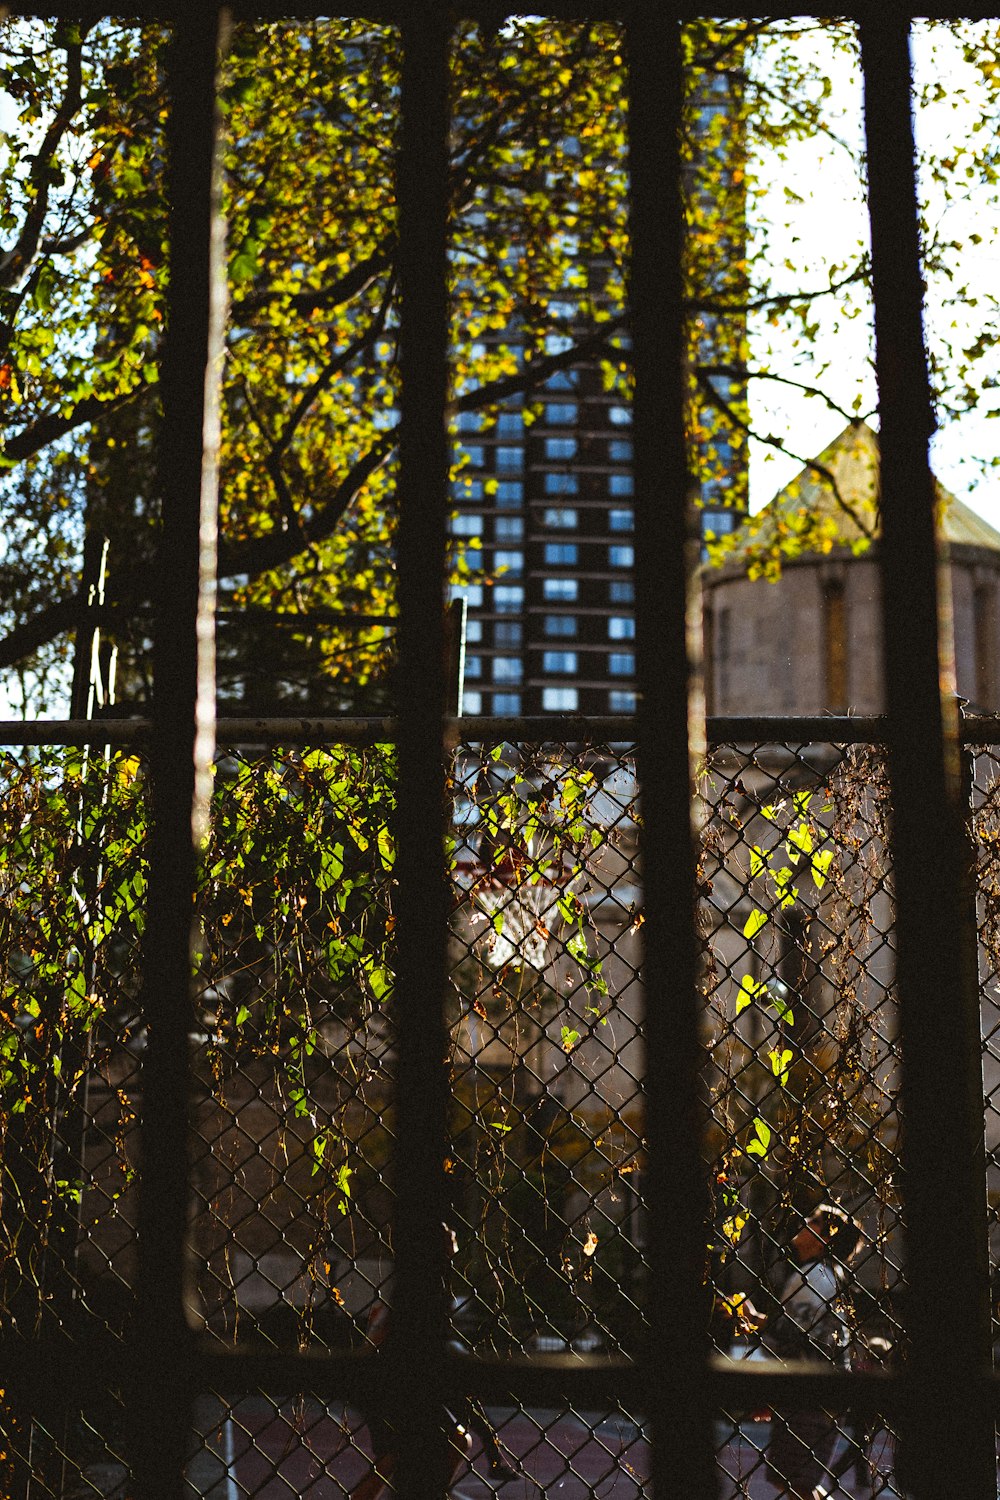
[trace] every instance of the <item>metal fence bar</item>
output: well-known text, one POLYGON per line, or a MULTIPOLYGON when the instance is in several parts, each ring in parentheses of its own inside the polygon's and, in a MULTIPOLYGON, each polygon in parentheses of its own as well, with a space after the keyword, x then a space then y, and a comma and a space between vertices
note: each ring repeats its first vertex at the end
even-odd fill
POLYGON ((703 744, 703 705, 691 693, 691 597, 696 565, 691 528, 685 425, 686 386, 681 135, 683 80, 680 21, 666 10, 633 17, 628 27, 631 236, 630 302, 635 382, 633 417, 636 532, 637 658, 640 701, 638 762, 644 829, 641 841, 645 916, 643 959, 647 1056, 645 1099, 649 1145, 648 1183, 650 1298, 645 1369, 653 1431, 653 1484, 655 1491, 705 1497, 714 1492, 715 1476, 703 1373, 707 1349, 700 1291, 704 1265, 704 1175, 699 1151, 697 949, 693 916, 696 859, 693 817, 694 752, 703 744))
POLYGON ((164 364, 164 436, 160 455, 163 502, 150 759, 155 804, 151 834, 149 916, 143 960, 143 1009, 150 1033, 143 1063, 142 1176, 139 1209, 139 1259, 131 1418, 134 1483, 140 1500, 177 1500, 182 1494, 190 1390, 185 1309, 185 1252, 188 1180, 188 1036, 191 1016, 192 922, 198 802, 208 789, 213 745, 214 676, 206 670, 214 602, 219 378, 221 374, 224 293, 217 154, 216 72, 221 26, 219 9, 211 4, 178 24, 170 51, 170 280, 168 333, 164 364))
MULTIPOLYGON (((888 722, 883 716, 770 716, 710 717, 705 721, 706 744, 845 745, 883 744, 888 735, 888 722)), ((558 744, 589 743, 634 743, 638 736, 638 722, 632 714, 589 717, 551 715, 528 717, 468 716, 444 720, 449 742, 558 744)), ((337 743, 393 743, 398 737, 398 720, 393 717, 298 717, 229 717, 217 719, 216 736, 219 746, 312 746, 337 743)), ((149 742, 153 731, 150 719, 139 718, 0 721, 0 746, 73 746, 91 744, 140 747, 149 742)), ((961 719, 960 736, 964 745, 1000 744, 1000 716, 968 715, 961 719)))
POLYGON ((978 1021, 975 944, 963 898, 963 826, 956 701, 941 690, 955 675, 939 636, 939 564, 928 443, 933 420, 922 327, 922 292, 907 20, 884 17, 863 19, 860 30, 864 81, 881 447, 882 590, 893 817, 893 856, 906 1120, 904 1167, 909 1236, 911 1367, 914 1381, 908 1433, 917 1495, 996 1495, 993 1430, 978 1400, 977 1361, 982 1344, 977 1319, 975 1199, 986 1187, 975 1181, 967 1112, 969 1049, 960 1043, 943 1068, 937 1023, 944 999, 959 1033, 978 1021))
POLYGON ((410 18, 403 26, 402 129, 398 171, 401 309, 401 410, 399 572, 399 784, 397 818, 397 964, 394 1003, 398 1041, 393 1310, 389 1343, 400 1438, 396 1492, 405 1500, 415 1500, 446 1491, 447 1456, 443 1427, 441 1358, 446 1335, 444 1219, 447 1091, 443 1010, 446 981, 447 891, 444 854, 445 819, 443 733, 445 698, 444 565, 449 456, 445 416, 448 382, 447 216, 448 212, 448 23, 445 11, 410 18))

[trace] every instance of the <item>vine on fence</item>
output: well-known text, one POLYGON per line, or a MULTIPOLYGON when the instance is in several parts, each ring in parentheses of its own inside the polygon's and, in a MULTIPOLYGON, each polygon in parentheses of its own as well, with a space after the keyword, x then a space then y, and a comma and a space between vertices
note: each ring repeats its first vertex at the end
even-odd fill
MULTIPOLYGON (((634 866, 637 790, 620 754, 464 746, 449 772, 454 949, 450 1009, 454 1147, 448 1162, 458 1209, 475 1229, 462 1274, 512 1340, 532 1324, 579 1328, 598 1306, 608 1335, 631 1344, 642 1257, 638 1232, 618 1233, 607 1214, 622 1213, 644 1170, 641 1116, 602 1106, 602 1046, 620 1018, 593 912, 634 866), (577 1079, 591 1072, 581 1106, 563 1106, 537 1075, 530 1099, 519 1093, 526 1056, 548 1044, 577 1079), (505 1056, 485 1080, 476 1057, 505 1056), (624 1323, 612 1308, 629 1291, 624 1323)), ((241 1315, 242 1284, 230 1267, 226 1286, 212 1267, 230 1257, 245 1198, 289 1199, 277 1236, 293 1243, 316 1289, 322 1272, 335 1295, 337 1247, 354 1260, 385 1233, 391 1189, 395 755, 391 747, 342 747, 218 761, 210 834, 202 855, 195 913, 199 937, 191 1027, 197 1041, 198 1129, 210 1146, 197 1229, 208 1274, 206 1316, 231 1337, 241 1315), (256 1146, 251 1162, 241 1157, 237 1126, 256 1146)), ((707 781, 702 884, 706 1042, 711 1082, 705 1168, 714 1193, 707 1276, 722 1287, 725 1263, 739 1268, 751 1226, 775 1238, 782 1215, 819 1193, 876 1202, 881 1226, 893 1203, 895 1064, 891 973, 879 987, 872 964, 888 928, 884 772, 872 751, 849 750, 824 772, 796 758, 778 775, 750 756, 737 776, 716 769, 707 781), (735 906, 718 896, 727 879, 738 886, 735 906)), ((114 1157, 102 1166, 102 1203, 126 1203, 135 1167, 136 1058, 142 1054, 140 955, 145 914, 148 789, 139 759, 53 751, 4 763, 0 813, 0 1109, 7 1316, 40 1316, 51 1265, 78 1232, 84 1186, 78 1157, 59 1142, 90 1078, 103 1080, 114 1157)), ((271 1242, 246 1240, 254 1265, 271 1242)))

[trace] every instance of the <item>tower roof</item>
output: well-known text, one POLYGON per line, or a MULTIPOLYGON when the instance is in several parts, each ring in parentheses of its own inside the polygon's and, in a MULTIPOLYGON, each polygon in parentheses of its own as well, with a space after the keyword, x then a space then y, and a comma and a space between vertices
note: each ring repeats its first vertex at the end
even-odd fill
MULTIPOLYGON (((864 421, 854 421, 763 508, 733 535, 722 560, 737 559, 747 563, 772 551, 779 542, 786 555, 822 553, 846 546, 858 552, 879 533, 879 444, 877 434, 864 421)), ((944 534, 950 543, 1000 551, 1000 534, 935 480, 937 499, 942 509, 944 534)))

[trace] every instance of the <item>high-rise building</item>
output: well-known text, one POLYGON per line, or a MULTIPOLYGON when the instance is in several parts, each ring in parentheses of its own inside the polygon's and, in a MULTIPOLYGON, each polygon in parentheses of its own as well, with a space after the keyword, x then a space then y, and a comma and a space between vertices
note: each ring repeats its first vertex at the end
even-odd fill
MULTIPOLYGON (((530 421, 525 420, 525 398, 507 404, 495 419, 462 412, 456 441, 464 465, 455 489, 452 527, 457 539, 474 543, 483 581, 454 588, 468 603, 463 712, 496 716, 553 712, 595 715, 633 711, 636 703, 631 409, 627 397, 608 386, 597 358, 555 373, 530 400, 530 421)), ((687 181, 691 223, 692 345, 692 457, 699 484, 702 532, 719 536, 738 526, 746 510, 745 235, 741 74, 734 67, 700 79, 690 114, 693 158, 687 181)), ((504 343, 517 344, 508 329, 504 343)))

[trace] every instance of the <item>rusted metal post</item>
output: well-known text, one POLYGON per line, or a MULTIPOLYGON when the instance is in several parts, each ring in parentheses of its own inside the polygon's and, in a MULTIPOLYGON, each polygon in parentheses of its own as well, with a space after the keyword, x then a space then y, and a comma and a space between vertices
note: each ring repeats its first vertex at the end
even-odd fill
POLYGON ((686 401, 686 330, 684 304, 681 127, 683 88, 680 22, 666 9, 643 7, 628 25, 631 252, 630 302, 635 384, 633 421, 636 531, 637 653, 640 710, 637 759, 643 826, 641 853, 645 910, 643 967, 647 1056, 645 1101, 649 1147, 650 1328, 645 1370, 653 1432, 653 1486, 657 1494, 699 1497, 715 1494, 715 1470, 705 1382, 707 1335, 703 1290, 705 1259, 705 1198, 697 1088, 700 1059, 695 890, 694 758, 704 746, 703 704, 697 687, 699 603, 692 590, 699 548, 692 512, 684 417, 686 401))
POLYGON ((967 869, 951 632, 940 574, 934 488, 927 449, 934 420, 922 326, 922 281, 912 118, 908 21, 895 12, 865 12, 860 28, 864 82, 880 421, 883 621, 893 820, 892 854, 904 1076, 904 1184, 907 1230, 911 1397, 905 1425, 914 1492, 922 1500, 949 1494, 993 1499, 996 1493, 993 1423, 982 1400, 976 1202, 986 1185, 976 1179, 976 1155, 969 1135, 972 1047, 942 1044, 942 1019, 951 1037, 979 1026, 975 934, 965 893, 967 869))
POLYGON ((448 452, 445 412, 448 384, 447 218, 448 208, 448 21, 445 7, 410 14, 403 27, 402 132, 398 171, 401 314, 401 402, 399 540, 399 776, 396 826, 397 962, 394 1003, 398 1058, 394 1313, 387 1351, 395 1418, 402 1442, 395 1488, 402 1500, 422 1500, 445 1493, 448 1463, 441 1419, 446 1322, 444 1237, 447 1082, 443 1006, 446 983, 447 901, 444 843, 444 710, 446 697, 444 595, 448 452))
POLYGON ((191 1025, 192 933, 196 843, 202 835, 214 742, 213 635, 219 399, 224 323, 223 234, 218 190, 216 72, 226 19, 216 5, 193 8, 175 26, 169 62, 170 291, 163 373, 163 431, 159 460, 164 519, 158 561, 150 770, 152 815, 148 913, 143 956, 143 1010, 149 1034, 143 1063, 139 1256, 131 1420, 131 1457, 138 1500, 179 1500, 184 1492, 183 1469, 191 1398, 185 1274, 188 1200, 189 1099, 188 1038, 191 1025))

